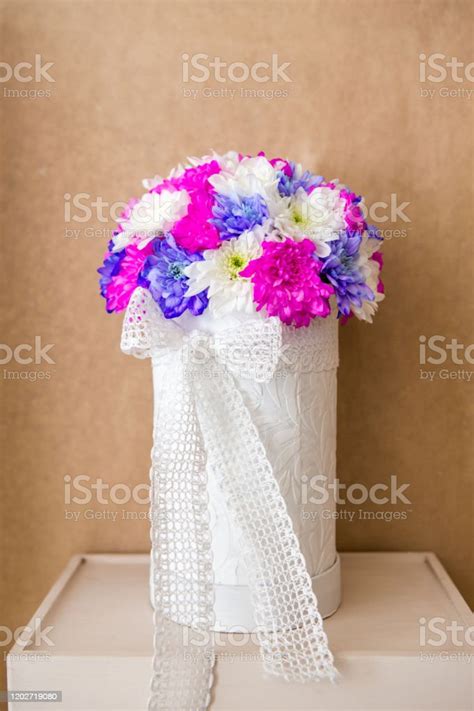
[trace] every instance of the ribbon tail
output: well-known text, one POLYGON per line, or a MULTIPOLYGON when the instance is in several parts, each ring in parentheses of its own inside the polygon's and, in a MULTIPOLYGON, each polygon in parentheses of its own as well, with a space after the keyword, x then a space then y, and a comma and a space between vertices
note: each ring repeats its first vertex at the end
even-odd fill
POLYGON ((242 532, 243 551, 254 607, 258 638, 264 658, 264 666, 268 672, 292 681, 307 681, 338 677, 304 559, 288 512, 263 445, 240 392, 231 374, 224 370, 219 377, 213 379, 212 387, 203 379, 196 379, 195 386, 198 390, 199 416, 209 462, 224 494, 230 514, 242 532))
POLYGON ((152 452, 151 522, 153 583, 155 612, 153 676, 148 711, 204 711, 210 703, 210 691, 213 679, 214 642, 211 630, 213 619, 213 571, 207 493, 206 459, 191 384, 185 373, 178 355, 176 364, 163 371, 163 390, 154 425, 154 444, 152 452))

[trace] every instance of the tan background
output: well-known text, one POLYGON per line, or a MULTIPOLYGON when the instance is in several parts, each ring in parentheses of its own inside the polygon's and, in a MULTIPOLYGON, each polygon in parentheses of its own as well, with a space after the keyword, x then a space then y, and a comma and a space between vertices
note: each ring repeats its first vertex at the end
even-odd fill
POLYGON ((85 228, 108 228, 94 216, 85 224, 66 223, 64 194, 86 193, 110 202, 141 194, 140 178, 166 172, 186 156, 230 149, 290 156, 329 178, 336 176, 366 196, 367 201, 408 201, 409 224, 392 220, 381 227, 407 229, 407 236, 387 241, 385 279, 388 296, 372 327, 353 322, 341 331, 338 467, 342 482, 386 482, 392 473, 407 484, 411 505, 384 508, 409 512, 406 521, 339 521, 338 545, 341 550, 434 550, 468 601, 474 603, 472 544, 472 440, 467 411, 472 382, 440 379, 437 365, 434 383, 419 380, 418 336, 440 334, 466 344, 472 340, 472 218, 470 185, 472 165, 472 102, 467 97, 420 97, 420 88, 474 88, 472 81, 420 84, 418 54, 438 52, 472 62, 472 3, 460 1, 397 2, 393 0, 248 2, 3 2, 2 62, 32 61, 35 51, 53 63, 54 83, 24 84, 11 80, 0 89, 52 88, 52 97, 23 98, 1 94, 3 167, 2 260, 5 271, 0 341, 12 345, 32 342, 36 334, 53 346, 54 365, 3 365, 1 371, 46 371, 50 378, 36 382, 0 379, 5 447, 2 506, 2 622, 13 628, 25 622, 71 555, 80 551, 145 551, 148 546, 147 522, 65 520, 64 477, 80 475, 134 485, 147 478, 151 422, 150 372, 148 364, 124 357, 119 350, 121 316, 107 316, 97 293, 96 272, 107 238, 87 236, 85 228), (253 85, 290 90, 287 98, 184 98, 184 87, 240 88, 232 82, 183 85, 181 53, 206 53, 230 62, 267 61, 273 53, 290 65, 291 84, 253 85), (66 238, 66 228, 82 229, 77 239, 66 238))

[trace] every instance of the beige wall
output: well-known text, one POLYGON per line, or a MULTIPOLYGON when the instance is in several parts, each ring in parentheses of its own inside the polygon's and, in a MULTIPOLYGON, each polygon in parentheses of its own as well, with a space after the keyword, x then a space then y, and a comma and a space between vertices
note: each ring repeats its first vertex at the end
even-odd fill
MULTIPOLYGON (((2 568, 6 601, 0 622, 14 627, 26 621, 70 556, 79 551, 145 551, 148 546, 147 522, 65 520, 64 477, 81 475, 134 485, 147 478, 151 421, 150 373, 148 364, 124 357, 119 350, 121 317, 107 315, 97 294, 96 273, 107 239, 89 236, 85 229, 109 227, 94 217, 86 223, 65 222, 65 194, 86 193, 110 202, 141 193, 140 178, 166 172, 185 156, 232 148, 292 157, 330 178, 337 176, 373 202, 396 195, 411 222, 389 221, 382 228, 407 230, 406 236, 390 239, 385 246, 387 298, 373 326, 353 322, 341 330, 338 467, 343 483, 387 481, 392 474, 409 486, 410 505, 381 508, 407 512, 407 520, 339 521, 337 542, 341 550, 435 550, 470 604, 474 602, 471 513, 472 445, 467 403, 473 382, 442 379, 437 365, 433 382, 420 380, 418 336, 439 334, 466 344, 472 340, 468 299, 472 294, 471 123, 473 98, 439 96, 440 87, 470 90, 473 82, 419 83, 419 53, 440 52, 470 63, 471 2, 369 0, 222 2, 54 2, 2 2, 4 29, 1 60, 14 64, 40 53, 55 82, 20 83, 12 79, 0 88, 52 90, 51 97, 23 98, 1 94, 3 176, 2 255, 8 283, 4 290, 1 341, 13 345, 32 342, 35 336, 52 345, 53 365, 3 365, 1 371, 46 371, 50 378, 34 382, 0 379, 6 448, 3 471, 2 568), (233 82, 182 83, 182 53, 187 52, 252 64, 275 55, 289 64, 290 83, 247 85, 288 91, 290 95, 270 98, 184 98, 184 88, 240 88, 233 82), (65 236, 67 228, 83 230, 76 240, 65 236), (419 95, 426 87, 437 92, 431 99, 419 95)), ((472 369, 447 363, 450 370, 472 369)))

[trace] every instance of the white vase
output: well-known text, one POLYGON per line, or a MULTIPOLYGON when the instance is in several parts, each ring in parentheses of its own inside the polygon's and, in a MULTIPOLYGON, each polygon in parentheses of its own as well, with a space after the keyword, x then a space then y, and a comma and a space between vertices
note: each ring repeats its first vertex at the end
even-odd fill
MULTIPOLYGON (((330 496, 322 503, 315 502, 310 482, 316 476, 325 477, 317 482, 329 486, 336 476, 336 412, 337 394, 338 324, 334 316, 326 319, 315 319, 308 329, 284 328, 282 357, 273 379, 266 383, 237 377, 236 381, 255 424, 283 496, 318 600, 319 611, 324 618, 335 612, 341 601, 340 565, 335 543, 335 520, 331 515, 335 508, 334 497, 330 496)), ((215 629, 220 631, 253 630, 255 625, 245 566, 242 558, 239 532, 232 521, 223 496, 210 469, 208 475, 208 491, 211 520, 215 602, 215 629)), ((202 330, 212 335, 232 325, 229 319, 217 320, 205 315, 200 317, 180 317, 179 324, 187 330, 202 330)), ((153 360, 153 374, 155 414, 160 405, 160 391, 167 370, 162 360, 153 360)))

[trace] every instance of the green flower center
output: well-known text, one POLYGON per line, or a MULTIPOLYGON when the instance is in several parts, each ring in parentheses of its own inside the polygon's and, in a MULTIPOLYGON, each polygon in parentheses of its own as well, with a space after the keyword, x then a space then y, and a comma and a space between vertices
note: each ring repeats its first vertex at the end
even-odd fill
POLYGON ((176 280, 184 279, 185 277, 184 273, 183 272, 183 267, 180 263, 176 262, 175 263, 171 263, 168 268, 168 272, 171 277, 176 280))
POLYGON ((227 270, 229 275, 232 280, 236 280, 239 276, 240 271, 244 269, 248 263, 248 259, 242 255, 238 253, 234 253, 228 257, 226 265, 227 270))

